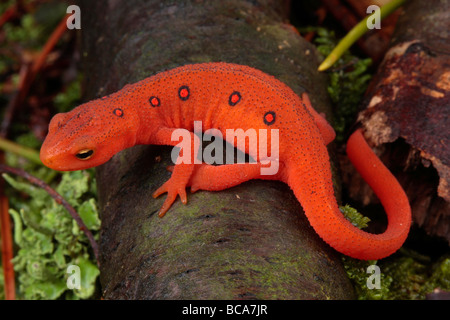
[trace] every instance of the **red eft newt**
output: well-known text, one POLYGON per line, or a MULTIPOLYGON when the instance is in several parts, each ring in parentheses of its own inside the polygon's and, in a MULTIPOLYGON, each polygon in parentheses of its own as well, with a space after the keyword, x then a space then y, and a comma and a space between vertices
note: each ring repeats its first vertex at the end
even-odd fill
MULTIPOLYGON (((227 63, 203 63, 183 66, 154 75, 110 95, 81 105, 69 112, 55 115, 49 125, 49 133, 42 146, 40 156, 44 165, 57 170, 79 170, 103 164, 119 151, 140 144, 177 145, 179 141, 172 141, 172 133, 179 128, 190 130, 193 141, 199 138, 192 133, 194 121, 202 121, 202 130, 217 129, 226 137, 225 129, 279 129, 279 140, 276 146, 270 146, 271 140, 267 138, 268 148, 277 147, 279 166, 275 175, 260 175, 264 160, 247 143, 245 152, 257 159, 257 163, 226 164, 218 166, 208 164, 180 163, 173 166, 171 178, 153 193, 154 198, 166 192, 167 197, 159 213, 162 217, 179 195, 183 203, 187 202, 186 189, 215 191, 222 190, 252 179, 280 180, 288 184, 301 204, 312 227, 324 241, 341 253, 358 259, 371 260, 381 259, 392 254, 402 246, 409 232, 411 221, 411 212, 408 200, 402 188, 394 177, 371 150, 359 129, 352 134, 347 145, 347 152, 351 161, 380 199, 387 213, 389 225, 383 234, 374 234, 365 232, 352 225, 341 213, 334 194, 329 157, 326 146, 336 135, 327 121, 313 109, 306 93, 299 97, 286 85, 274 77, 250 67, 227 63)), ((198 152, 192 149, 192 160, 198 152)), ((236 146, 234 137, 230 143, 236 146)))

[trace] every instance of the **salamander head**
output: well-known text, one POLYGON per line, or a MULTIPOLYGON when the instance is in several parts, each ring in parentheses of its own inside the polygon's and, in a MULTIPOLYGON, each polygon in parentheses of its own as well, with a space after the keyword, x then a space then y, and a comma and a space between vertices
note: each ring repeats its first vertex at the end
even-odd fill
POLYGON ((55 170, 66 171, 79 170, 97 166, 107 162, 115 153, 132 146, 136 143, 136 135, 139 125, 139 118, 131 107, 118 102, 108 97, 89 102, 80 106, 69 112, 55 115, 49 125, 49 131, 40 151, 40 159, 47 166, 55 170))

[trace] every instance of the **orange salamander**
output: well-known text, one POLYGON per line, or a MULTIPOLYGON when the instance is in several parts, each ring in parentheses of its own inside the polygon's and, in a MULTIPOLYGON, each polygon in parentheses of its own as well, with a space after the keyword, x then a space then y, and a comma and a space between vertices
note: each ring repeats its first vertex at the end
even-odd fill
MULTIPOLYGON (((346 147, 349 158, 380 199, 388 215, 388 226, 383 234, 373 234, 360 230, 345 218, 339 208, 334 194, 329 156, 326 145, 336 137, 334 131, 324 118, 313 109, 306 93, 300 98, 286 85, 274 77, 250 67, 228 63, 206 63, 187 65, 154 75, 107 96, 81 105, 69 112, 55 115, 49 125, 49 133, 42 146, 40 156, 45 165, 56 170, 79 170, 103 164, 119 151, 140 144, 169 145, 175 146, 180 141, 173 141, 171 133, 181 128, 189 130, 193 141, 198 138, 193 132, 193 121, 202 121, 202 131, 217 129, 226 137, 226 129, 278 129, 279 139, 275 145, 271 145, 271 139, 267 139, 267 149, 278 151, 278 171, 271 175, 261 175, 261 169, 270 157, 263 159, 250 144, 246 143, 244 151, 256 159, 257 163, 243 163, 219 165, 187 163, 176 164, 172 169, 171 178, 153 193, 154 198, 166 192, 167 197, 159 213, 162 217, 179 195, 183 203, 187 202, 186 187, 190 187, 192 192, 199 190, 219 191, 252 179, 280 180, 288 184, 301 204, 310 223, 319 236, 327 243, 341 253, 358 259, 371 260, 381 259, 392 254, 402 246, 409 232, 411 221, 411 212, 408 200, 403 190, 395 178, 371 150, 359 129, 352 134, 346 147)), ((231 137, 228 142, 236 146, 238 141, 231 137)), ((192 149, 192 160, 199 152, 192 149)))

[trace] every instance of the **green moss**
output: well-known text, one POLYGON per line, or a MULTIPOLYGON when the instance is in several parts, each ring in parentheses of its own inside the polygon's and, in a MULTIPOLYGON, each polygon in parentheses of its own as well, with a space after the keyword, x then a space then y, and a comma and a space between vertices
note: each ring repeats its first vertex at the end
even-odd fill
POLYGON ((344 267, 350 280, 351 280, 354 286, 357 298, 361 300, 379 300, 386 299, 389 294, 390 287, 393 280, 391 277, 382 272, 380 274, 380 288, 378 289, 376 288, 370 289, 368 285, 368 281, 371 274, 368 268, 372 265, 377 265, 377 261, 365 261, 353 259, 349 257, 343 256, 344 267))
POLYGON ((342 213, 344 214, 345 218, 349 220, 352 224, 360 229, 366 228, 367 227, 370 220, 369 218, 364 216, 357 211, 357 210, 353 208, 348 205, 344 205, 346 206, 341 206, 339 207, 342 213))
POLYGON ((445 256, 433 262, 427 256, 420 256, 410 251, 403 250, 403 255, 401 254, 389 259, 378 261, 361 261, 347 257, 343 257, 344 265, 348 275, 354 285, 358 298, 362 300, 408 300, 425 299, 427 294, 432 292, 437 289, 444 291, 450 291, 450 256, 445 256), (379 289, 370 289, 367 284, 368 279, 370 275, 367 270, 370 265, 378 265, 380 269, 380 279, 381 285, 379 289))
MULTIPOLYGON (((425 299, 427 294, 438 288, 445 291, 450 290, 450 258, 445 256, 435 262, 431 262, 430 258, 402 248, 398 254, 388 259, 377 261, 362 261, 343 256, 343 263, 348 276, 353 283, 358 299, 365 300, 396 300, 425 299), (368 280, 371 275, 368 268, 373 265, 378 266, 380 271, 380 288, 371 288, 368 284, 368 280)), ((354 209, 347 205, 340 208, 343 213, 353 224, 359 228, 365 228, 370 220, 359 213, 354 209)))
MULTIPOLYGON (((45 191, 18 178, 13 178, 7 175, 3 175, 4 179, 19 193, 9 192, 11 205, 10 213, 14 223, 14 240, 18 248, 15 254, 13 261, 18 281, 18 299, 56 299, 64 297, 68 299, 85 299, 91 297, 95 290, 95 284, 99 271, 89 252, 89 247, 86 237, 64 208, 53 200, 45 191), (82 286, 80 290, 69 290, 66 284, 66 280, 68 276, 66 271, 69 265, 79 265, 81 272, 81 280, 82 286), (21 192, 30 196, 27 201, 23 201, 21 192)), ((100 226, 95 198, 91 191, 91 184, 96 182, 92 176, 93 171, 64 172, 60 183, 56 187, 56 191, 65 197, 80 214, 83 220, 90 230, 99 230, 100 226)))
POLYGON ((21 19, 20 25, 16 26, 11 23, 5 23, 4 27, 6 39, 7 42, 20 42, 35 47, 41 46, 42 41, 41 41, 43 29, 40 25, 36 24, 34 16, 30 14, 25 14, 21 19))
MULTIPOLYGON (((5 36, 5 41, 3 41, 2 46, 8 47, 14 43, 16 47, 19 45, 28 49, 39 49, 45 43, 56 26, 64 16, 67 6, 63 3, 53 3, 40 5, 34 10, 21 16, 19 24, 12 22, 5 23, 3 27, 5 36)), ((6 5, 2 4, 0 10, 6 10, 11 4, 6 5)))
POLYGON ((389 263, 384 264, 383 272, 393 279, 387 299, 425 299, 426 294, 430 293, 435 289, 439 289, 446 291, 450 291, 450 257, 446 256, 440 258, 437 262, 432 262, 427 258, 419 260, 415 255, 409 256, 404 256, 389 263))
POLYGON ((76 80, 72 81, 67 87, 64 92, 59 93, 55 96, 54 100, 54 104, 56 109, 59 113, 63 112, 67 112, 71 110, 76 105, 80 104, 81 98, 81 90, 82 76, 78 76, 76 80))

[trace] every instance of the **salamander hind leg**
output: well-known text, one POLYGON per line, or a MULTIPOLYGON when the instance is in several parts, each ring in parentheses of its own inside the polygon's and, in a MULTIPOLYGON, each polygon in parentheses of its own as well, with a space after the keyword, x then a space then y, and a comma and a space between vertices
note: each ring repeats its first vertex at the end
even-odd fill
POLYGON ((247 163, 237 164, 217 165, 217 166, 204 163, 196 166, 192 175, 189 181, 189 185, 191 188, 191 193, 199 190, 216 191, 227 189, 253 179, 275 179, 278 177, 272 176, 265 176, 261 175, 261 169, 262 165, 259 163, 247 163))
POLYGON ((307 94, 303 93, 301 97, 303 104, 304 107, 310 112, 314 119, 321 133, 323 140, 324 138, 325 145, 327 145, 332 142, 335 138, 336 134, 333 128, 328 122, 325 117, 325 114, 316 112, 314 108, 312 106, 309 98, 307 94))

